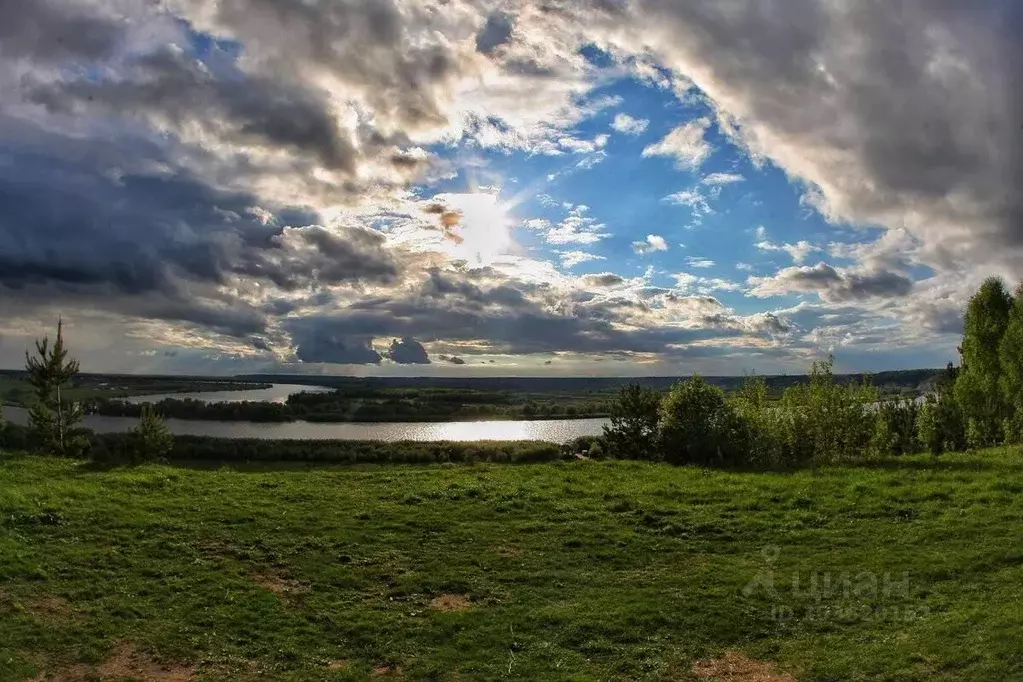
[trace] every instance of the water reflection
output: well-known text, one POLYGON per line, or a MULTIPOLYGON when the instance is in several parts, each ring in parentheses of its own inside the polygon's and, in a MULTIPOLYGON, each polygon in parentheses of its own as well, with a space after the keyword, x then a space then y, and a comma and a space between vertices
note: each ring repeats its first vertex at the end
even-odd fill
POLYGON ((286 384, 275 384, 268 388, 245 390, 157 394, 126 397, 122 400, 133 404, 156 403, 164 399, 195 400, 207 403, 222 402, 267 402, 284 403, 289 395, 302 392, 315 393, 331 392, 333 389, 327 387, 286 384))
MULTIPOLYGON (((191 435, 230 438, 247 438, 297 440, 378 440, 391 442, 405 440, 417 441, 538 440, 560 443, 579 436, 599 434, 607 419, 454 422, 436 423, 352 423, 330 424, 299 422, 264 424, 248 422, 231 422, 167 419, 167 427, 176 435, 191 435)), ((87 415, 84 420, 84 426, 101 433, 127 432, 138 423, 134 418, 87 415)), ((5 407, 4 414, 10 422, 23 425, 27 423, 27 411, 21 408, 5 407)))

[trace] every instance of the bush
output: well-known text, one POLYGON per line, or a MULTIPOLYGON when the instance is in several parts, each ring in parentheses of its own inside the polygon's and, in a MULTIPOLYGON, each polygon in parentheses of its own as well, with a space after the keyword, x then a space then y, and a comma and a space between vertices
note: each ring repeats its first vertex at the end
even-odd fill
POLYGON ((919 451, 918 428, 917 423, 920 407, 915 400, 903 398, 888 398, 878 403, 876 408, 874 432, 871 439, 871 451, 878 456, 911 454, 919 451))
POLYGON ((933 455, 938 455, 947 451, 956 451, 964 449, 967 443, 967 431, 960 408, 953 394, 949 391, 940 391, 936 394, 928 395, 919 410, 917 434, 920 445, 933 455))
POLYGON ((783 446, 786 463, 800 465, 808 463, 819 464, 837 460, 855 460, 868 451, 875 428, 876 415, 873 406, 878 400, 877 391, 867 383, 837 384, 833 374, 833 357, 825 361, 812 363, 810 383, 798 384, 785 390, 780 407, 785 414, 783 421, 783 446))
POLYGON ((631 384, 621 388, 610 404, 610 425, 603 427, 602 444, 605 456, 626 459, 657 459, 656 441, 658 425, 660 396, 652 390, 636 384, 631 384))
POLYGON ((1012 416, 1003 421, 1003 432, 1005 443, 1012 445, 1018 445, 1023 444, 1023 409, 1018 409, 1014 411, 1012 416))
POLYGON ((747 421, 727 404, 721 389, 708 384, 697 375, 692 379, 678 383, 661 403, 657 439, 657 444, 661 457, 666 461, 677 464, 693 464, 714 466, 743 464, 748 458, 750 429, 747 421))
POLYGON ((937 401, 932 396, 928 396, 921 408, 918 417, 918 440, 926 451, 936 456, 944 453, 944 439, 938 413, 937 401))
POLYGON ((785 464, 784 449, 784 413, 777 407, 769 404, 766 382, 763 378, 750 376, 745 378, 741 388, 729 401, 731 408, 747 431, 743 434, 733 434, 736 439, 745 441, 746 452, 744 459, 746 463, 761 468, 767 468, 785 464))
POLYGON ((139 424, 132 432, 135 442, 136 461, 151 461, 164 459, 172 450, 174 443, 173 437, 161 416, 154 410, 152 406, 147 404, 143 406, 139 424))
POLYGON ((593 436, 580 436, 567 441, 562 447, 562 451, 565 456, 572 456, 579 454, 589 455, 592 450, 599 440, 599 437, 593 436))

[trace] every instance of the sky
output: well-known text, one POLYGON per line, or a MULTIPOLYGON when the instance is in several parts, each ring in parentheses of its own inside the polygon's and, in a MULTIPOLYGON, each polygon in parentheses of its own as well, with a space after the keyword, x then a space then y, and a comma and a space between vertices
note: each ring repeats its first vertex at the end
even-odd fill
POLYGON ((37 0, 0 2, 0 367, 18 368, 33 339, 54 330, 58 317, 84 371, 185 374, 274 372, 364 375, 539 376, 800 373, 830 354, 842 372, 937 367, 955 359, 965 301, 984 278, 996 274, 1014 286, 1023 275, 1023 126, 1019 3, 1002 0, 589 0, 37 0))

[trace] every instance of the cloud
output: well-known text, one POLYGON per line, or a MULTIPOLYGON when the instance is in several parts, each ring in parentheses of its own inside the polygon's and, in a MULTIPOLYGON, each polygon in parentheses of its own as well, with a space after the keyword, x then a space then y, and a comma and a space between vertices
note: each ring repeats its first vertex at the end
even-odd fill
POLYGON ((380 364, 382 357, 372 346, 371 338, 346 335, 341 327, 322 324, 319 320, 304 318, 290 321, 285 325, 290 331, 295 348, 297 359, 305 363, 350 364, 354 365, 371 364, 380 364))
POLYGON ((686 262, 689 267, 696 268, 711 268, 715 266, 715 261, 705 258, 704 258, 690 256, 686 258, 686 262))
POLYGON ((605 230, 606 226, 589 215, 589 207, 585 205, 578 205, 571 208, 568 216, 560 223, 556 225, 544 220, 534 221, 526 226, 542 231, 546 243, 560 245, 572 244, 587 245, 595 244, 610 235, 605 230))
MULTIPOLYGON (((381 1, 176 0, 157 4, 0 0, 0 310, 0 345, 8 360, 20 358, 21 336, 62 311, 74 316, 77 339, 120 368, 127 358, 174 359, 174 369, 229 371, 272 362, 342 362, 398 369, 375 350, 396 338, 460 353, 562 353, 568 356, 611 354, 637 361, 764 351, 764 335, 784 333, 791 344, 771 358, 797 357, 814 342, 864 346, 882 330, 894 344, 950 343, 966 290, 989 271, 1016 278, 1023 269, 1019 85, 1018 8, 1012 3, 910 2, 894 13, 884 4, 852 5, 805 0, 777 3, 646 0, 576 3, 381 1), (488 163, 503 154, 543 155, 551 166, 590 167, 615 151, 597 131, 625 101, 608 87, 625 74, 680 100, 672 110, 701 113, 643 151, 695 172, 711 158, 710 127, 748 156, 725 169, 779 167, 804 191, 802 204, 843 229, 826 248, 835 263, 801 266, 819 248, 805 240, 779 244, 758 236, 762 250, 789 253, 795 266, 749 281, 752 296, 817 293, 821 309, 794 313, 790 328, 782 311, 685 316, 659 301, 661 272, 602 288, 558 270, 609 257, 584 250, 617 232, 580 205, 531 226, 553 263, 516 253, 493 263, 459 264, 430 217, 408 207, 464 167, 486 184, 498 184, 488 163), (847 227, 884 228, 876 241, 851 243, 847 227), (607 60, 593 59, 588 44, 606 51, 607 60), (133 353, 166 347, 178 355, 133 353)), ((691 210, 696 224, 742 174, 712 172, 666 200, 691 210)), ((675 275, 681 297, 744 289, 737 282, 685 273, 675 275)), ((610 127, 621 134, 641 134, 645 120, 621 113, 610 127)), ((597 213, 609 220, 622 214, 602 203, 597 213)))
POLYGON ((821 249, 806 240, 801 240, 793 244, 791 243, 776 244, 768 240, 764 239, 755 244, 756 248, 762 251, 774 251, 787 253, 792 259, 797 264, 803 263, 810 254, 821 249))
POLYGON ((734 173, 716 172, 704 176, 701 180, 701 184, 713 186, 722 186, 742 182, 745 178, 740 174, 734 173))
POLYGON ((693 215, 693 222, 696 226, 701 223, 703 216, 709 215, 714 213, 705 196, 697 189, 691 188, 692 189, 683 190, 664 197, 662 201, 676 205, 688 207, 693 215))
POLYGON ((95 11, 96 7, 69 6, 48 0, 39 0, 28 3, 22 3, 15 0, 3 0, 0 5, 0 56, 7 58, 30 57, 41 61, 52 62, 74 58, 98 60, 112 56, 125 38, 125 32, 118 24, 115 17, 103 15, 95 11))
POLYGON ((646 131, 649 125, 649 120, 645 119, 635 118, 625 113, 618 113, 611 124, 612 129, 623 134, 636 136, 641 134, 646 131))
POLYGON ((780 270, 771 277, 750 277, 748 282, 752 287, 748 294, 757 297, 767 297, 789 293, 815 293, 823 300, 833 302, 863 300, 871 298, 894 298, 906 296, 912 291, 913 284, 910 279, 896 272, 884 271, 867 271, 850 268, 835 268, 823 261, 814 266, 791 267, 780 270))
POLYGON ((721 130, 746 149, 755 162, 771 161, 810 188, 807 201, 831 221, 906 229, 923 241, 922 258, 939 269, 989 263, 1007 274, 1023 272, 1023 233, 1018 228, 1023 210, 1023 195, 1016 191, 1023 168, 1018 96, 1022 54, 1018 46, 1019 10, 1014 3, 914 2, 895 13, 886 4, 850 7, 845 4, 798 0, 771 9, 760 3, 670 2, 666 0, 643 0, 631 6, 628 20, 639 23, 629 38, 622 38, 623 49, 647 44, 674 72, 689 75, 712 103, 721 130))
POLYGON ((632 243, 632 247, 635 253, 640 254, 646 254, 655 252, 668 250, 668 245, 664 238, 658 235, 648 235, 644 241, 636 241, 632 243))
POLYGON ((355 144, 343 134, 337 125, 326 93, 300 84, 258 76, 240 78, 212 73, 206 65, 173 46, 141 58, 128 74, 107 78, 91 75, 81 78, 38 85, 28 89, 27 98, 55 113, 80 114, 98 111, 143 117, 151 124, 172 129, 182 136, 210 137, 234 144, 256 144, 288 149, 313 156, 327 168, 354 174, 357 152, 355 144))
POLYGON ((563 267, 570 268, 586 262, 601 260, 607 260, 604 256, 597 255, 579 250, 571 251, 558 251, 556 252, 563 267))
POLYGON ((622 285, 625 281, 620 275, 609 273, 596 274, 586 275, 582 278, 584 283, 589 286, 598 287, 610 287, 622 285))
POLYGON ((476 35, 475 42, 477 51, 487 55, 494 53, 496 49, 508 43, 511 39, 514 28, 513 18, 506 14, 500 13, 493 13, 488 16, 484 25, 476 35))
POLYGON ((720 313, 725 310, 724 306, 714 297, 706 295, 700 296, 684 295, 680 295, 673 292, 668 294, 664 299, 665 305, 674 310, 684 312, 690 316, 700 316, 715 315, 720 313))
POLYGON ((410 337, 404 337, 399 340, 397 339, 393 340, 388 351, 386 353, 386 357, 399 364, 430 364, 430 360, 426 351, 421 343, 410 337))
POLYGON ((683 291, 694 291, 706 295, 708 295, 716 291, 741 291, 743 287, 738 283, 720 278, 697 276, 690 273, 677 273, 671 276, 676 280, 677 287, 683 291))
POLYGON ((674 128, 663 140, 644 149, 642 157, 665 156, 674 158, 677 167, 681 170, 697 170, 712 152, 712 148, 705 138, 705 134, 710 125, 710 118, 703 117, 674 128))
POLYGON ((455 356, 439 355, 439 359, 444 362, 455 365, 465 365, 466 361, 461 357, 455 356))

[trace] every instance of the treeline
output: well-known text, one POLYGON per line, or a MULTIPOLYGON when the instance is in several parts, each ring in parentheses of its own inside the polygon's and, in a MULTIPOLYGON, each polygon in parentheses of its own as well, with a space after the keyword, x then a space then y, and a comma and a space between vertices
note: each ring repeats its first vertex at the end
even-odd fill
POLYGON ((209 403, 195 399, 166 398, 153 404, 135 404, 119 400, 100 399, 89 401, 86 408, 88 412, 107 416, 128 417, 140 417, 144 408, 149 405, 162 416, 182 419, 228 421, 273 422, 287 422, 295 419, 285 404, 261 401, 221 402, 209 403))
POLYGON ((808 382, 786 388, 779 401, 770 399, 765 381, 751 376, 738 391, 728 394, 697 376, 678 383, 664 396, 639 385, 625 386, 613 402, 611 422, 587 449, 587 456, 663 461, 675 464, 766 469, 812 466, 919 452, 918 430, 922 408, 915 398, 885 397, 868 381, 853 384, 836 381, 830 359, 813 365, 808 382))
MULTIPOLYGON (((200 420, 271 422, 303 421, 318 422, 370 422, 449 421, 459 419, 530 419, 603 417, 609 414, 606 400, 579 401, 543 400, 526 400, 509 394, 455 389, 406 389, 381 391, 362 387, 325 393, 304 392, 291 395, 284 404, 253 401, 208 403, 201 400, 166 398, 152 406, 164 417, 200 420)), ((118 400, 96 399, 88 402, 87 411, 108 416, 138 417, 142 406, 118 400)))
MULTIPOLYGON (((540 401, 551 400, 563 401, 609 399, 623 386, 634 383, 666 393, 681 377, 674 376, 623 378, 594 376, 580 377, 359 377, 312 375, 255 374, 234 377, 239 380, 321 386, 341 390, 353 397, 373 398, 396 392, 420 392, 430 389, 471 391, 490 397, 500 393, 512 396, 515 401, 532 400, 540 401)), ((933 379, 942 373, 942 369, 909 369, 877 372, 873 374, 842 374, 835 377, 838 383, 858 383, 869 378, 882 392, 919 394, 922 387, 925 391, 933 379)), ((770 393, 779 395, 784 389, 807 380, 806 375, 765 375, 764 379, 770 393)), ((729 392, 740 389, 743 382, 742 376, 705 376, 704 380, 729 392)))
POLYGON ((933 390, 922 401, 882 395, 869 380, 849 383, 835 380, 831 360, 814 364, 808 381, 785 389, 779 401, 769 401, 765 380, 751 377, 731 396, 697 377, 679 383, 665 396, 637 384, 624 387, 611 405, 611 423, 589 448, 588 455, 659 460, 675 463, 711 466, 778 467, 814 466, 839 461, 852 461, 924 451, 937 455, 947 451, 1023 443, 1023 284, 1012 297, 1001 280, 990 277, 972 297, 965 312, 960 367, 950 364, 944 373, 933 381, 933 390))
MULTIPOLYGON (((260 389, 269 388, 272 384, 209 379, 107 375, 96 374, 88 375, 77 373, 62 388, 63 397, 67 399, 82 402, 87 410, 90 404, 137 395, 172 393, 190 393, 260 389)), ((4 369, 0 374, 0 402, 28 408, 35 402, 35 390, 30 380, 30 376, 26 370, 13 371, 4 369)))
MULTIPOLYGON (((387 464, 474 463, 478 462, 519 463, 554 461, 569 455, 564 445, 542 441, 402 442, 335 440, 291 440, 235 439, 194 436, 173 436, 166 443, 149 440, 137 433, 118 433, 102 434, 83 429, 78 432, 83 439, 82 454, 95 463, 113 465, 142 463, 148 461, 171 461, 181 463, 270 463, 277 462, 333 464, 387 464)), ((29 451, 42 450, 41 445, 31 429, 10 424, 0 430, 0 449, 29 451)))

